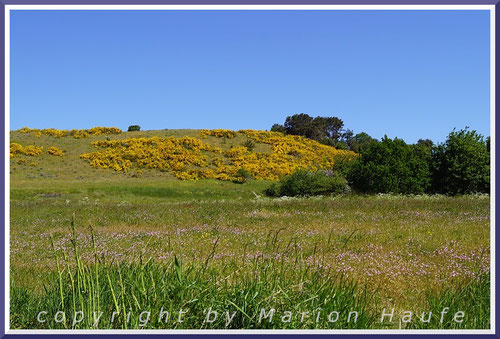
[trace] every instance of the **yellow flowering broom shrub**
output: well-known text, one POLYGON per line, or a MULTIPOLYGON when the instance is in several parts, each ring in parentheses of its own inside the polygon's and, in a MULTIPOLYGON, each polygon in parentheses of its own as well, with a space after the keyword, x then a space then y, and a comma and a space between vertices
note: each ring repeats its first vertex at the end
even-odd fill
MULTIPOLYGON (((292 173, 298 168, 323 169, 332 169, 337 159, 352 159, 357 156, 354 152, 336 149, 302 137, 285 135, 277 132, 271 132, 248 130, 241 130, 240 132, 256 142, 265 143, 271 145, 271 153, 253 152, 246 147, 235 147, 225 151, 205 143, 199 139, 186 136, 182 138, 168 137, 134 138, 123 140, 104 140, 93 142, 92 146, 100 149, 94 152, 83 154, 80 157, 89 161, 91 166, 98 168, 111 168, 117 171, 127 171, 133 167, 141 169, 155 169, 169 171, 177 178, 184 180, 209 179, 229 180, 236 181, 240 179, 238 173, 240 169, 246 170, 254 179, 277 180, 281 177, 292 173)), ((222 133, 205 133, 205 135, 225 137, 222 133)), ((232 131, 235 136, 237 132, 232 131)))
POLYGON ((10 146, 10 158, 12 158, 18 155, 22 154, 30 156, 38 156, 42 153, 43 149, 43 147, 42 146, 38 146, 30 145, 24 147, 21 145, 17 143, 11 143, 10 146))
POLYGON ((60 149, 54 146, 51 146, 47 151, 46 153, 50 155, 59 156, 63 156, 64 154, 63 150, 60 149))
POLYGON ((24 154, 30 156, 39 156, 42 152, 44 147, 40 146, 29 145, 24 147, 24 154))
POLYGON ((23 145, 21 145, 17 143, 10 143, 10 158, 16 157, 15 156, 20 154, 24 154, 24 150, 22 146, 23 145))
POLYGON ((212 130, 202 129, 200 133, 200 137, 202 138, 206 138, 208 136, 212 136, 220 138, 226 138, 231 139, 235 137, 236 136, 236 132, 231 130, 223 129, 214 129, 212 130))
POLYGON ((172 137, 164 138, 157 137, 147 138, 134 138, 122 140, 115 140, 99 141, 92 143, 93 147, 105 148, 101 151, 83 154, 80 157, 84 159, 88 159, 93 167, 100 168, 112 168, 118 171, 127 171, 134 164, 139 168, 158 169, 162 170, 183 171, 188 167, 203 167, 207 166, 208 157, 202 151, 213 153, 222 153, 222 150, 204 143, 198 139, 186 136, 182 138, 176 138, 172 137))
POLYGON ((44 129, 31 129, 27 127, 20 128, 18 131, 22 133, 32 133, 35 137, 39 137, 42 135, 50 136, 58 138, 67 136, 71 136, 76 139, 87 138, 91 135, 104 135, 119 134, 123 131, 115 127, 94 127, 90 129, 86 130, 84 129, 60 130, 52 128, 44 129))
POLYGON ((94 127, 86 131, 91 135, 104 135, 121 134, 122 132, 122 130, 116 127, 94 127))

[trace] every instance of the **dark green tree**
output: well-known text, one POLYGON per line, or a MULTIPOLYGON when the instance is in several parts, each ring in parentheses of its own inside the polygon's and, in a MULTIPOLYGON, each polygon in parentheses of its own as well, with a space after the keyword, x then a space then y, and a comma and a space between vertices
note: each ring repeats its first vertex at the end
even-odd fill
POLYGON ((361 132, 353 136, 349 141, 349 149, 357 153, 361 152, 368 147, 371 142, 377 142, 377 140, 373 138, 365 132, 361 132))
POLYGON ((320 117, 318 116, 312 120, 312 131, 310 132, 314 137, 311 138, 315 140, 320 140, 324 138, 332 140, 334 145, 335 144, 340 141, 340 140, 344 135, 343 127, 344 125, 342 120, 336 117, 320 117))
POLYGON ((367 148, 362 151, 359 159, 353 166, 349 174, 349 180, 357 191, 369 193, 388 193, 419 194, 423 193, 429 188, 430 182, 430 178, 429 163, 422 149, 413 145, 409 145, 399 138, 391 139, 386 136, 379 142, 370 142, 367 148))
POLYGON ((129 133, 131 131, 140 131, 140 126, 138 125, 130 125, 128 128, 129 133))
POLYGON ((286 130, 284 126, 280 124, 273 124, 271 128, 271 131, 278 132, 280 132, 284 134, 286 133, 286 130))
POLYGON ((481 193, 489 193, 490 189, 490 160, 489 137, 485 140, 483 136, 479 134, 474 130, 469 130, 466 128, 459 131, 453 130, 448 136, 444 144, 437 145, 433 150, 432 155, 432 188, 434 192, 452 195, 483 192, 481 193))
POLYGON ((308 137, 312 136, 313 132, 313 118, 308 115, 304 113, 299 113, 301 114, 297 114, 290 116, 288 116, 285 121, 284 126, 287 134, 304 136, 308 137))
POLYGON ((287 117, 283 126, 278 124, 274 124, 271 129, 273 131, 283 132, 286 134, 303 136, 330 146, 348 148, 350 138, 352 138, 353 132, 350 130, 343 128, 344 124, 342 120, 336 117, 317 117, 313 118, 307 114, 301 113, 287 117), (344 145, 340 145, 341 142, 344 145))
POLYGON ((421 145, 430 149, 432 149, 432 148, 434 145, 433 141, 429 139, 420 139, 417 141, 417 145, 421 145))

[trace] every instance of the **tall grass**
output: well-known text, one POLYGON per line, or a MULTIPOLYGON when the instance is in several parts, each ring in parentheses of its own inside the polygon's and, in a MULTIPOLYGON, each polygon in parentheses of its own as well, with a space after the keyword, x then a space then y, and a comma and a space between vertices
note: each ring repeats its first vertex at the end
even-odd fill
POLYGON ((323 328, 370 328, 376 319, 367 308, 369 296, 352 281, 339 274, 328 274, 319 269, 307 266, 298 256, 294 266, 275 259, 257 258, 244 267, 235 262, 223 269, 211 267, 209 256, 204 264, 183 264, 177 257, 169 265, 139 258, 138 262, 130 263, 106 262, 106 258, 98 256, 94 245, 94 262, 83 263, 76 239, 75 225, 72 221, 72 237, 73 253, 54 253, 57 270, 52 279, 53 283, 45 287, 42 294, 34 293, 25 288, 13 286, 11 290, 11 327, 16 328, 31 328, 78 329, 99 328, 103 329, 160 328, 323 328), (338 321, 332 323, 328 322, 328 315, 334 311, 339 313, 338 321), (41 318, 47 322, 40 323, 36 318, 41 310, 48 312, 41 318), (169 320, 165 321, 165 313, 159 323, 160 312, 169 311, 169 320), (66 316, 63 322, 61 313, 56 322, 54 318, 58 311, 63 311, 66 316), (291 312, 291 317, 282 321, 286 311, 291 312), (146 314, 141 312, 149 312, 150 321, 145 325, 146 314), (272 309, 276 310, 272 318, 266 317, 272 309), (226 312, 233 316, 229 324, 226 312), (181 317, 182 322, 178 321, 180 310, 184 312, 181 317), (102 311, 103 315, 96 324, 96 319, 102 311), (266 313, 259 321, 262 310, 266 313))
POLYGON ((457 287, 445 287, 440 291, 428 294, 429 309, 435 316, 431 317, 431 321, 427 323, 420 323, 417 327, 416 323, 409 324, 409 328, 440 329, 489 329, 491 325, 490 320, 490 274, 480 274, 475 280, 462 284, 457 287), (462 323, 453 322, 453 316, 444 317, 442 322, 440 313, 447 307, 451 310, 464 312, 464 316, 457 319, 463 319, 462 323))
MULTIPOLYGON (((171 263, 161 263, 140 257, 134 262, 109 262, 105 256, 98 256, 94 231, 90 226, 93 249, 92 261, 84 261, 78 245, 74 218, 71 224, 71 253, 56 250, 53 245, 54 260, 58 268, 40 294, 23 287, 11 285, 11 328, 48 329, 223 329, 351 329, 398 328, 398 320, 388 323, 380 323, 381 303, 376 293, 371 292, 339 273, 329 271, 305 261, 299 252, 290 251, 289 255, 296 258, 292 261, 285 261, 263 255, 245 264, 235 261, 223 267, 212 265, 218 242, 213 242, 213 248, 208 257, 195 263, 183 263, 177 255, 171 263), (41 316, 42 323, 37 319, 41 311, 46 311, 41 316)), ((428 311, 432 311, 433 315, 429 323, 421 323, 415 315, 415 320, 402 328, 489 328, 489 275, 481 275, 478 279, 459 287, 445 289, 428 295, 428 311), (466 315, 463 323, 453 322, 450 316, 440 323, 439 314, 444 307, 449 307, 450 313, 463 310, 466 315)), ((268 248, 272 251, 277 247, 278 231, 268 238, 268 248)), ((316 257, 321 259, 321 253, 315 253, 316 257)))

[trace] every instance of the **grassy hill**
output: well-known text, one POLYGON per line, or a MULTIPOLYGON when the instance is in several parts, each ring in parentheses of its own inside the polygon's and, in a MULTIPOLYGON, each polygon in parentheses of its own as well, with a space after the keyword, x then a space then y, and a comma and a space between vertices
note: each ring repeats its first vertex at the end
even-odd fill
MULTIPOLYGON (((108 178, 110 174, 88 170, 88 162, 95 168, 110 168, 125 172, 131 169, 149 170, 145 177, 166 177, 159 172, 174 173, 176 177, 183 179, 212 178, 223 180, 234 180, 236 171, 243 167, 250 172, 254 178, 274 180, 300 167, 332 169, 336 161, 354 158, 356 153, 336 149, 306 138, 273 132, 246 130, 236 131, 222 130, 162 130, 129 132, 105 135, 89 135, 85 138, 78 138, 69 136, 56 137, 42 133, 38 130, 22 130, 11 132, 12 177, 16 179, 31 178, 38 176, 52 178, 77 179, 108 178), (64 156, 58 160, 46 152, 51 147, 56 147, 64 152, 64 156), (41 154, 24 153, 21 147, 44 147, 41 154), (205 175, 185 176, 178 173, 192 173, 197 172, 205 175), (21 148, 21 152, 13 151, 13 145, 21 148), (26 166, 36 167, 29 171, 26 166), (88 160, 82 162, 82 157, 88 160), (206 176, 207 171, 212 173, 206 176)), ((48 130, 52 133, 68 131, 48 130)))
MULTIPOLYGON (((131 138, 170 137, 180 138, 186 136, 199 138, 201 130, 193 129, 174 129, 170 130, 159 130, 127 132, 115 135, 92 135, 88 138, 80 139, 69 137, 56 138, 51 136, 43 135, 37 137, 33 134, 16 131, 11 131, 11 142, 23 145, 32 145, 43 146, 45 150, 53 145, 65 151, 65 156, 60 158, 48 155, 44 152, 38 157, 31 157, 25 156, 13 158, 11 162, 11 179, 15 182, 31 179, 46 181, 50 179, 69 180, 102 180, 106 181, 118 178, 122 180, 127 177, 131 177, 131 173, 118 173, 113 171, 99 170, 92 168, 86 160, 80 158, 81 154, 88 153, 96 150, 91 146, 92 142, 100 140, 123 140, 131 138), (23 165, 16 164, 19 158, 26 158, 29 162, 23 165), (36 167, 28 166, 31 161, 39 163, 36 167)), ((232 140, 210 137, 203 141, 209 144, 226 150, 239 146, 249 139, 244 134, 239 134, 232 140)), ((174 179, 171 173, 152 170, 144 170, 143 179, 174 179)), ((270 144, 256 143, 255 151, 262 152, 270 152, 270 144)))
MULTIPOLYGON (((11 158, 10 163, 10 176, 11 198, 16 199, 37 198, 52 194, 61 194, 67 199, 99 196, 104 195, 123 197, 162 198, 252 198, 256 196, 252 192, 259 192, 269 185, 267 181, 253 181, 245 185, 236 185, 232 183, 217 180, 189 181, 182 181, 175 178, 170 172, 151 169, 144 169, 140 177, 136 177, 136 171, 118 172, 108 169, 97 169, 90 166, 87 160, 80 158, 81 154, 89 153, 96 150, 90 143, 101 140, 124 140, 132 138, 170 137, 181 138, 187 136, 199 139, 201 130, 193 129, 157 130, 129 132, 112 135, 93 135, 83 139, 76 139, 72 137, 65 137, 57 138, 45 135, 36 136, 32 133, 10 132, 11 143, 18 143, 24 146, 31 145, 41 146, 45 150, 37 157, 22 155, 11 158), (64 151, 64 156, 59 157, 48 154, 44 151, 53 145, 64 151), (24 163, 19 163, 19 159, 25 159, 24 163), (37 166, 30 166, 33 161, 37 166)), ((232 139, 209 137, 202 141, 225 150, 240 146, 250 139, 243 134, 239 133, 232 139)), ((271 146, 263 143, 255 142, 255 152, 270 152, 271 146)))

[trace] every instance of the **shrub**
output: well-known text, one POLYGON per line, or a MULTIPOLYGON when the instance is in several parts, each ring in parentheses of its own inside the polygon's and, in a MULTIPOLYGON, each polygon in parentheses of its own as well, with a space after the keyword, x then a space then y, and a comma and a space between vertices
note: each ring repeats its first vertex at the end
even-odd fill
POLYGON ((24 147, 21 145, 17 143, 11 143, 10 146, 10 158, 14 157, 18 155, 22 154, 30 156, 38 156, 42 153, 43 149, 43 146, 41 146, 29 145, 24 147))
POLYGON ((250 179, 252 179, 252 176, 250 172, 244 168, 240 168, 236 173, 235 178, 236 176, 235 180, 232 180, 236 183, 242 183, 246 182, 250 179))
POLYGON ((63 150, 60 149, 54 146, 52 146, 47 150, 47 154, 57 156, 63 156, 64 154, 63 150))
POLYGON ((274 182, 270 185, 270 186, 263 191, 263 192, 266 196, 273 197, 279 197, 280 195, 280 186, 278 183, 274 182))
POLYGON ((130 125, 128 128, 128 130, 129 132, 134 131, 140 131, 140 126, 138 125, 130 125))
POLYGON ((231 130, 223 129, 214 129, 212 130, 202 129, 200 133, 200 137, 202 138, 206 138, 208 136, 213 136, 219 138, 224 138, 231 139, 235 137, 236 136, 236 132, 231 130))
POLYGON ((336 148, 341 150, 345 150, 347 149, 347 145, 343 142, 339 142, 334 145, 335 147, 336 148))
POLYGON ((304 196, 325 195, 342 193, 346 186, 346 180, 337 172, 329 172, 321 170, 312 172, 304 169, 298 169, 295 172, 288 176, 283 177, 278 183, 273 183, 269 188, 264 191, 264 194, 275 197, 280 196, 304 196))
POLYGON ((17 143, 10 143, 10 158, 15 157, 15 156, 20 154, 24 154, 24 150, 23 146, 17 143))
POLYGON ((352 137, 349 141, 349 149, 355 152, 359 153, 361 152, 369 146, 371 142, 377 142, 377 140, 373 138, 365 132, 361 132, 352 137))
POLYGON ((255 143, 251 140, 249 139, 243 143, 242 142, 242 146, 246 147, 249 151, 252 151, 255 147, 255 143))
POLYGON ((100 135, 117 134, 121 134, 122 132, 122 130, 116 127, 94 127, 86 131, 87 133, 91 135, 100 135))
POLYGON ((332 169, 335 172, 346 178, 352 170, 353 166, 356 164, 358 157, 354 157, 349 155, 350 154, 339 154, 334 157, 334 163, 332 169))
POLYGON ((270 130, 270 131, 284 133, 282 134, 286 134, 286 130, 284 126, 280 124, 273 124, 273 125, 270 130))
POLYGON ((466 128, 457 132, 455 130, 450 133, 445 143, 434 147, 432 153, 432 190, 437 193, 449 194, 451 195, 473 193, 489 193, 490 189, 490 161, 489 138, 485 140, 483 136, 479 134, 474 130, 470 131, 466 128))
POLYGON ((362 152, 360 158, 354 165, 348 176, 349 180, 357 191, 369 193, 387 193, 420 194, 425 192, 430 187, 430 176, 428 156, 423 147, 415 145, 408 145, 401 139, 396 138, 393 140, 385 136, 380 143, 371 142, 367 148, 362 152))
POLYGON ((90 138, 90 134, 85 130, 80 130, 74 129, 69 132, 69 134, 74 137, 72 138, 78 139, 90 138))

